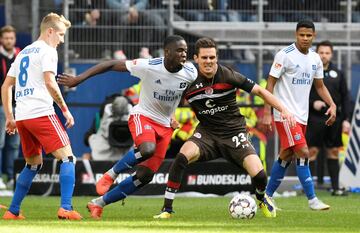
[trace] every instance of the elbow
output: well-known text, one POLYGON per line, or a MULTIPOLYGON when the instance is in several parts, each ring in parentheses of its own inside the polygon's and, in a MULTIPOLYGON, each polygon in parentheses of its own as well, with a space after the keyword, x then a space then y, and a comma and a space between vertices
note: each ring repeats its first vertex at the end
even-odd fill
POLYGON ((11 85, 10 87, 8 83, 4 82, 1 87, 1 93, 6 93, 8 89, 12 87, 11 85))
POLYGON ((51 82, 46 80, 45 82, 45 86, 48 88, 52 86, 51 82))
POLYGON ((50 80, 46 80, 48 81, 45 81, 45 85, 48 90, 55 88, 54 87, 53 81, 52 83, 50 80))

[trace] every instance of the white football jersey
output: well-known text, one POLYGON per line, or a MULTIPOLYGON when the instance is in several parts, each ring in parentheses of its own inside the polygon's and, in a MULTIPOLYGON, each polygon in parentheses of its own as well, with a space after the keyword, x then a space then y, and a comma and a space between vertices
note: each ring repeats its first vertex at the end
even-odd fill
MULTIPOLYGON (((295 117, 298 122, 302 124, 307 124, 309 108, 309 96, 314 77, 315 79, 323 79, 323 65, 319 55, 310 48, 308 54, 302 54, 296 47, 294 43, 280 51, 276 55, 269 74, 270 75, 278 79, 275 85, 273 93, 295 117)), ((274 108, 274 120, 279 121, 281 120, 279 112, 274 108)))
POLYGON ((46 88, 43 73, 47 71, 53 72, 56 76, 57 70, 58 55, 56 49, 50 46, 41 40, 38 40, 24 48, 18 55, 12 65, 7 75, 16 78, 15 93, 16 106, 15 111, 15 117, 16 121, 35 118, 54 114, 53 99, 46 88))
POLYGON ((155 121, 165 126, 169 127, 170 125, 171 117, 178 105, 184 91, 197 77, 197 70, 192 63, 187 62, 179 72, 175 73, 171 73, 164 67, 164 57, 159 58, 149 59, 138 59, 131 61, 126 61, 126 66, 132 75, 141 79, 141 87, 139 99, 139 103, 132 109, 131 114, 140 114, 150 118, 155 121))

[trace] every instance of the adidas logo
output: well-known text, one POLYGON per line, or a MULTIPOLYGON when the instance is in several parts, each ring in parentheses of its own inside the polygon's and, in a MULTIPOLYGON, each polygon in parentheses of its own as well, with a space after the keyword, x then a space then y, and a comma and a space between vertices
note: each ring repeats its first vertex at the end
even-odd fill
POLYGON ((159 79, 154 82, 161 85, 161 80, 159 79))
POLYGON ((311 179, 313 178, 309 177, 304 181, 307 182, 311 182, 313 180, 311 179))

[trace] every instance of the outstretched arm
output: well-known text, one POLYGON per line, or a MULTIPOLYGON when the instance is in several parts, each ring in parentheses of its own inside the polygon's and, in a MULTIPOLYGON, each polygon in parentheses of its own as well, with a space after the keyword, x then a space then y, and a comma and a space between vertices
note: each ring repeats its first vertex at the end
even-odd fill
POLYGON ((335 122, 336 116, 336 106, 328 90, 324 84, 323 79, 314 79, 314 85, 317 92, 321 98, 325 101, 328 106, 330 106, 325 114, 327 115, 331 114, 330 115, 328 119, 325 123, 327 126, 331 125, 335 122))
POLYGON ((76 86, 87 79, 96 75, 99 74, 109 71, 116 71, 123 72, 128 71, 125 64, 125 61, 113 60, 109 60, 111 61, 105 61, 98 64, 90 68, 76 77, 71 75, 67 74, 58 75, 58 77, 57 82, 62 85, 69 86, 67 87, 72 87, 76 86))
POLYGON ((46 87, 49 93, 53 99, 56 104, 58 105, 62 112, 66 120, 65 127, 70 128, 75 124, 74 119, 67 106, 64 100, 59 87, 57 83, 56 82, 54 73, 47 71, 48 72, 44 72, 44 79, 46 87))
MULTIPOLYGON (((263 98, 267 105, 269 105, 273 107, 278 110, 281 114, 283 119, 284 119, 289 122, 290 127, 292 127, 296 125, 296 122, 294 117, 283 105, 274 95, 264 88, 256 84, 255 84, 254 88, 253 88, 251 93, 255 94, 263 98)), ((270 107, 268 107, 269 109, 269 113, 270 111, 270 107)))

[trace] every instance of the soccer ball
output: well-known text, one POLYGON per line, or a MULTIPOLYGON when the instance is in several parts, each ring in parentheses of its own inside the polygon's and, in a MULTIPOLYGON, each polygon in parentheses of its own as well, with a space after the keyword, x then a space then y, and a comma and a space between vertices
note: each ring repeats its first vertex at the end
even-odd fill
POLYGON ((251 219, 254 217, 257 210, 257 206, 255 201, 251 196, 244 194, 239 194, 235 196, 234 196, 230 202, 229 205, 229 212, 232 217, 236 219, 251 219))

